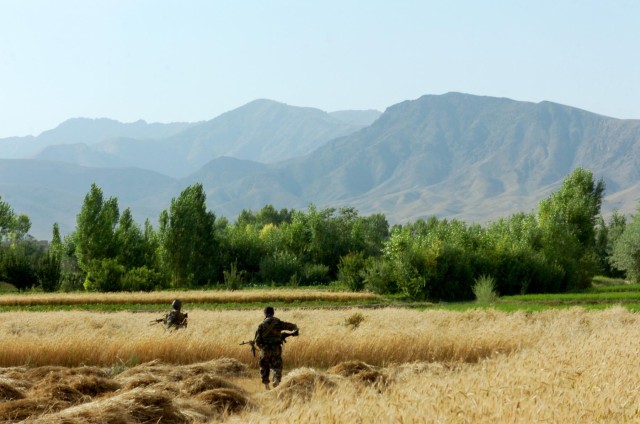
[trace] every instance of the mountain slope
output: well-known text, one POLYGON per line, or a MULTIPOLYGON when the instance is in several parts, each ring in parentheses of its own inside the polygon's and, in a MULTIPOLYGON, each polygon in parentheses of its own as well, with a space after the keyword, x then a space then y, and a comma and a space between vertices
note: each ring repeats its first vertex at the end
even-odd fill
MULTIPOLYGON (((280 208, 306 208, 310 202, 320 207, 353 206, 362 214, 383 213, 392 224, 433 216, 461 219, 470 222, 485 222, 517 212, 533 210, 540 200, 559 187, 565 177, 576 167, 585 167, 606 181, 607 189, 603 209, 605 215, 615 208, 625 213, 634 212, 640 191, 640 120, 620 120, 549 102, 533 103, 453 93, 439 96, 426 96, 391 106, 370 125, 326 142, 303 156, 266 164, 236 157, 217 157, 186 177, 178 179, 139 169, 96 169, 39 161, 0 161, 0 194, 16 211, 29 214, 38 210, 38 237, 48 237, 55 217, 65 217, 68 228, 72 227, 84 196, 94 181, 103 188, 105 195, 118 197, 122 209, 129 205, 139 221, 143 217, 155 220, 159 214, 181 190, 196 182, 203 183, 210 209, 232 221, 242 209, 258 210, 268 203, 280 208)), ((202 147, 213 140, 227 140, 221 134, 230 134, 251 144, 266 134, 279 134, 275 119, 273 106, 260 101, 251 106, 253 116, 265 114, 264 122, 275 126, 263 129, 243 124, 242 115, 231 115, 206 127, 192 127, 185 131, 202 134, 202 147)), ((198 152, 197 144, 181 146, 176 135, 163 140, 166 149, 174 149, 175 161, 179 162, 178 150, 183 154, 198 152)), ((117 146, 120 141, 115 139, 98 143, 103 146, 117 146)), ((295 111, 303 116, 325 116, 315 112, 295 111)), ((282 111, 288 116, 291 111, 286 107, 282 111)), ((296 133, 292 128, 281 134, 296 133)), ((145 152, 144 140, 139 152, 145 152)), ((197 159, 205 161, 204 152, 197 159)), ((149 162, 160 159, 147 157, 149 162)))
MULTIPOLYGON (((91 145, 115 137, 126 137, 144 139, 162 138, 170 136, 187 128, 194 124, 182 123, 161 124, 157 123, 147 123, 141 120, 131 123, 121 123, 114 120, 103 118, 98 119, 80 118, 74 118, 64 122, 54 129, 46 131, 36 137, 31 136, 25 137, 13 137, 0 139, 0 158, 11 159, 22 159, 34 157, 47 147, 71 144, 82 144, 91 145)), ((41 155, 41 159, 50 159, 45 155, 41 155)))
MULTIPOLYGON (((186 127, 181 131, 174 131, 170 136, 159 138, 141 137, 111 129, 101 132, 102 136, 80 132, 70 139, 77 141, 85 140, 81 146, 69 143, 50 146, 33 156, 37 159, 48 160, 59 160, 80 165, 101 167, 132 166, 151 170, 176 177, 183 177, 196 171, 212 159, 225 156, 267 163, 281 161, 308 153, 335 137, 352 133, 366 125, 358 122, 368 122, 376 116, 376 111, 352 111, 339 113, 342 119, 317 109, 290 106, 269 100, 257 100, 211 120, 186 127)), ((59 127, 55 134, 71 132, 59 127)), ((46 138, 45 132, 40 138, 46 138)))
MULTIPOLYGON (((363 213, 382 212, 394 223, 434 215, 477 221, 489 221, 510 212, 534 209, 539 200, 554 190, 575 167, 581 166, 592 170, 597 177, 604 177, 610 196, 635 184, 639 177, 640 121, 615 119, 548 102, 537 104, 506 99, 450 93, 442 96, 427 96, 392 106, 370 126, 353 134, 330 142, 303 158, 277 165, 268 175, 235 182, 227 191, 241 193, 249 187, 258 192, 269 193, 275 185, 278 198, 284 198, 283 189, 300 204, 314 203, 318 205, 353 206, 363 213)), ((623 210, 633 209, 626 203, 623 210)))

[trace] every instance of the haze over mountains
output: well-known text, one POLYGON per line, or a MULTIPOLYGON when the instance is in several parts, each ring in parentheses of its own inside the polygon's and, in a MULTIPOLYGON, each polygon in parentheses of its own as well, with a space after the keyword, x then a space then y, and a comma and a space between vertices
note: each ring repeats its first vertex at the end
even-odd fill
POLYGON ((129 206, 139 224, 148 217, 154 225, 161 210, 169 207, 171 198, 192 183, 203 182, 209 207, 232 222, 242 209, 258 210, 268 203, 278 208, 305 209, 311 202, 320 207, 354 206, 360 214, 383 213, 392 224, 434 215, 482 223, 520 211, 529 211, 560 185, 563 179, 578 166, 587 168, 606 181, 605 214, 614 209, 629 213, 634 211, 640 194, 640 120, 620 120, 549 102, 533 103, 455 93, 430 95, 391 106, 383 113, 375 111, 345 111, 328 113, 312 108, 295 107, 268 100, 258 100, 203 123, 148 124, 143 121, 125 124, 110 120, 72 119, 39 136, 0 139, 0 190, 0 196, 18 212, 29 214, 33 224, 31 233, 35 238, 49 239, 53 222, 58 222, 64 235, 74 230, 75 219, 92 182, 99 184, 106 197, 117 196, 121 210, 129 206))

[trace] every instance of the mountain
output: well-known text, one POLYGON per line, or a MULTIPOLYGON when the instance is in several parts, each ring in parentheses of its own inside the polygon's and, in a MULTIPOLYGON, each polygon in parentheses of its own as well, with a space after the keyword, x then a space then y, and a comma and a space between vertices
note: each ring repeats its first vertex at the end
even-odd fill
POLYGON ((486 222, 516 211, 533 210, 540 199, 549 195, 573 169, 580 166, 590 169, 597 178, 603 177, 607 186, 607 195, 616 203, 603 205, 606 212, 615 207, 624 212, 633 212, 637 200, 640 163, 640 121, 614 119, 550 102, 532 103, 454 93, 438 96, 426 96, 389 107, 372 125, 348 136, 335 139, 308 155, 273 167, 262 175, 252 175, 223 186, 207 187, 211 205, 228 216, 237 214, 236 199, 218 193, 262 193, 263 203, 272 203, 277 207, 289 206, 275 201, 287 197, 291 205, 304 205, 312 202, 320 206, 354 206, 363 214, 383 212, 391 222, 404 222, 434 215, 476 222, 486 222))
POLYGON ((352 133, 361 128, 376 117, 376 111, 340 111, 337 118, 318 109, 291 106, 269 100, 257 100, 205 122, 190 125, 165 137, 156 138, 144 137, 104 130, 105 136, 96 141, 96 134, 86 135, 81 133, 70 139, 75 141, 87 139, 82 145, 67 144, 51 145, 33 157, 45 160, 60 160, 85 166, 107 167, 128 166, 149 169, 175 177, 184 177, 196 171, 212 159, 225 156, 266 163, 275 162, 306 154, 334 138, 352 133))
MULTIPOLYGON (((606 182, 605 215, 615 208, 625 213, 634 212, 640 193, 640 120, 620 120, 549 102, 534 103, 456 93, 435 96, 429 95, 391 106, 367 127, 336 126, 337 118, 316 109, 296 108, 261 100, 207 122, 194 125, 168 137, 130 143, 126 137, 99 141, 89 151, 114 154, 118 146, 144 158, 111 155, 131 164, 151 164, 166 159, 167 152, 173 152, 174 172, 198 166, 197 171, 178 177, 138 168, 92 168, 58 162, 29 160, 0 160, 0 194, 17 212, 29 214, 34 224, 32 234, 40 238, 49 238, 53 222, 65 222, 65 229, 72 229, 84 197, 93 181, 103 188, 105 195, 118 197, 121 210, 129 206, 139 222, 148 217, 154 224, 161 210, 187 186, 199 181, 205 188, 210 209, 232 221, 242 209, 258 210, 268 203, 277 208, 306 208, 311 202, 320 207, 354 206, 361 214, 383 213, 392 224, 433 216, 483 223, 517 212, 534 210, 538 202, 560 186, 565 177, 576 167, 585 167, 606 182), (279 142, 292 151, 298 146, 296 140, 310 140, 315 131, 320 135, 286 160, 274 160, 284 156, 279 142), (253 152, 252 160, 243 156, 244 152, 253 152)), ((101 158, 78 146, 67 145, 88 161, 98 162, 101 158)))
POLYGON ((334 117, 342 121, 358 125, 364 126, 368 126, 372 124, 375 120, 379 118, 382 113, 376 110, 371 109, 369 110, 346 110, 330 112, 329 114, 334 117))
MULTIPOLYGON (((155 123, 149 124, 142 120, 131 123, 121 123, 114 120, 103 118, 98 119, 80 118, 74 118, 64 122, 54 129, 46 131, 36 137, 31 136, 23 137, 13 137, 0 139, 0 158, 23 159, 32 157, 38 154, 41 150, 51 146, 84 144, 90 146, 105 140, 116 137, 126 137, 142 139, 151 139, 168 137, 193 125, 188 123, 177 123, 165 124, 155 123)), ((46 154, 42 159, 47 159, 46 154)))
POLYGON ((96 183, 103 191, 105 198, 117 196, 120 210, 130 207, 135 219, 141 223, 148 218, 155 221, 162 209, 167 209, 171 198, 177 196, 184 187, 180 187, 175 179, 150 171, 132 168, 91 168, 58 162, 23 159, 0 159, 0 193, 2 200, 8 203, 16 213, 26 213, 32 221, 32 228, 30 234, 39 239, 50 239, 54 222, 59 223, 61 234, 68 234, 75 229, 76 216, 80 211, 85 196, 89 191, 92 183, 96 183))

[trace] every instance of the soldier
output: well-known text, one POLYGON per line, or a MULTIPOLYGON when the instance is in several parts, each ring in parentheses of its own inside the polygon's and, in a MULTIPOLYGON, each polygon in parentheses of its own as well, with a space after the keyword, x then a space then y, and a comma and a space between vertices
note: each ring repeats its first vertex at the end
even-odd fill
POLYGON ((188 321, 188 313, 182 313, 181 310, 182 302, 178 299, 174 299, 171 305, 172 310, 163 317, 153 321, 150 323, 164 323, 168 329, 173 329, 186 328, 188 321))
POLYGON ((273 388, 277 387, 280 383, 282 375, 282 356, 283 330, 291 331, 298 330, 298 325, 282 321, 274 316, 274 308, 269 306, 264 309, 265 320, 259 325, 255 335, 254 342, 260 349, 260 359, 259 363, 262 382, 268 391, 270 388, 269 383, 270 371, 273 370, 273 388))

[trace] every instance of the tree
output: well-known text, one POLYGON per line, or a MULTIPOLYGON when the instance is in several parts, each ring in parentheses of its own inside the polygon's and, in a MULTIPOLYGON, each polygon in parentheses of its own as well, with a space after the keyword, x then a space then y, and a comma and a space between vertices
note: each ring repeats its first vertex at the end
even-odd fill
POLYGON ((80 212, 77 216, 77 222, 75 234, 75 251, 79 266, 86 273, 92 261, 110 258, 114 258, 116 254, 115 229, 119 219, 118 203, 116 198, 111 198, 104 200, 102 191, 94 182, 85 198, 80 212))
POLYGON ((0 196, 0 242, 5 237, 6 237, 8 233, 11 229, 14 218, 14 213, 10 205, 2 200, 0 196))
POLYGON ((115 230, 114 236, 117 249, 116 257, 118 262, 128 270, 134 268, 146 265, 145 256, 146 249, 145 242, 145 238, 140 228, 133 219, 131 211, 128 207, 123 212, 119 220, 118 226, 115 230))
POLYGON ((183 190, 179 197, 172 199, 169 211, 165 210, 160 215, 160 229, 163 258, 174 287, 208 284, 216 280, 217 262, 216 258, 218 242, 215 235, 215 214, 206 210, 206 197, 202 185, 198 183, 183 190))
POLYGON ((602 272, 605 276, 614 277, 624 277, 624 271, 619 270, 612 265, 612 261, 613 249, 615 244, 623 232, 626 226, 626 217, 615 210, 611 216, 607 224, 602 217, 599 217, 597 227, 595 248, 599 259, 602 272))
POLYGON ((632 216, 630 222, 627 223, 622 234, 618 237, 613 246, 613 250, 611 258, 611 262, 614 267, 619 270, 625 271, 628 278, 634 282, 640 282, 640 205, 636 214, 632 216))
POLYGON ((595 239, 597 218, 600 214, 601 204, 605 189, 604 180, 595 181, 591 172, 581 168, 577 168, 565 179, 560 189, 539 203, 538 220, 545 234, 545 248, 549 258, 555 258, 558 264, 566 271, 565 289, 572 289, 588 287, 591 283, 591 279, 599 268, 598 258, 595 247, 595 239))

